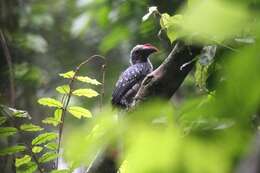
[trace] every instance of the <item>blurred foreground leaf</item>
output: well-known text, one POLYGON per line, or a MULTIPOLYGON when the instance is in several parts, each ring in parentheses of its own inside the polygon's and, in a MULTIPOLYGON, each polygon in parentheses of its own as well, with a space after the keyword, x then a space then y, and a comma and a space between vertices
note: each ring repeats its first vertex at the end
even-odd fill
POLYGON ((90 98, 95 97, 99 95, 95 90, 91 89, 76 89, 78 90, 74 90, 72 93, 77 96, 82 96, 90 98))

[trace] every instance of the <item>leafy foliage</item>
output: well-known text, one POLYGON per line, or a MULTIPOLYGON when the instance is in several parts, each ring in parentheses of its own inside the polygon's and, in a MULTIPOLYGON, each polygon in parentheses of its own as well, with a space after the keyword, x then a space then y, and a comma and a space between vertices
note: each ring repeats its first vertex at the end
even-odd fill
POLYGON ((55 142, 51 143, 48 143, 45 145, 44 146, 49 149, 52 150, 57 150, 58 148, 57 143, 53 143, 55 142))
POLYGON ((52 132, 49 132, 41 134, 32 140, 32 145, 39 145, 55 139, 58 137, 57 133, 52 132))
POLYGON ((72 77, 76 74, 75 73, 74 71, 67 71, 69 72, 61 73, 58 75, 64 78, 74 78, 72 77))
MULTIPOLYGON (((82 82, 87 83, 94 85, 98 85, 102 84, 95 79, 93 79, 87 76, 75 76, 75 79, 77 79, 77 80, 82 82)), ((74 74, 75 75, 75 72, 73 71, 69 71, 64 73, 59 74, 60 77, 61 75, 61 77, 70 79, 73 78, 74 74)))
POLYGON ((36 163, 34 162, 29 162, 25 164, 24 164, 21 166, 16 170, 17 172, 18 173, 32 173, 36 171, 37 169, 38 168, 36 163))
POLYGON ((40 164, 41 163, 45 163, 55 159, 58 157, 58 154, 54 152, 46 152, 48 153, 44 153, 39 159, 40 164))
POLYGON ((92 117, 91 112, 88 110, 84 108, 76 106, 72 106, 68 108, 68 112, 70 113, 77 118, 81 119, 79 118, 83 117, 88 117, 88 118, 92 117))
POLYGON ((29 123, 31 124, 22 124, 20 127, 21 130, 26 131, 32 132, 35 131, 41 131, 44 129, 40 127, 41 126, 36 125, 29 123))
POLYGON ((78 89, 74 91, 73 90, 72 94, 78 96, 82 96, 90 98, 95 97, 99 95, 95 90, 91 89, 78 89))
POLYGON ((59 101, 52 98, 42 98, 38 100, 38 103, 45 106, 54 107, 61 108, 62 107, 62 103, 59 101))
POLYGON ((21 158, 16 158, 15 161, 15 165, 16 167, 20 167, 21 165, 26 164, 31 161, 31 157, 29 155, 25 155, 21 158))
POLYGON ((12 127, 0 127, 0 137, 5 137, 10 136, 16 134, 17 130, 16 128, 12 127))
POLYGON ((47 117, 46 119, 42 120, 42 123, 49 124, 55 126, 55 127, 61 123, 61 121, 53 117, 47 117))
POLYGON ((160 16, 160 22, 161 28, 167 32, 167 35, 172 42, 180 38, 190 42, 209 43, 216 43, 220 44, 225 40, 233 38, 242 32, 245 25, 249 22, 250 16, 248 11, 240 5, 232 4, 222 1, 213 0, 204 2, 202 1, 198 1, 191 3, 192 5, 187 6, 180 11, 180 13, 172 16, 166 13, 160 14, 156 7, 150 7, 149 12, 143 18, 147 19, 152 13, 158 13, 160 16), (214 20, 214 23, 211 21, 214 20))
POLYGON ((13 154, 16 153, 23 151, 27 148, 26 147, 21 145, 15 145, 17 146, 12 146, 5 148, 0 149, 0 156, 13 154))
POLYGON ((55 89, 61 94, 69 94, 70 90, 70 89, 69 85, 61 85, 63 86, 59 86, 55 89))
POLYGON ((181 28, 181 24, 183 21, 183 16, 181 15, 177 15, 171 16, 166 13, 162 13, 164 14, 161 14, 160 24, 162 29, 165 29, 170 40, 172 42, 176 40, 181 36, 180 33, 181 28))
POLYGON ((7 118, 5 117, 0 117, 0 125, 4 124, 6 122, 7 118))
POLYGON ((234 35, 239 34, 243 29, 243 28, 248 21, 248 11, 244 8, 238 5, 233 3, 231 4, 227 2, 221 1, 213 0, 211 1, 205 1, 207 2, 198 1, 190 6, 182 12, 185 17, 185 19, 182 26, 185 33, 188 34, 197 34, 199 38, 197 41, 201 41, 214 40, 219 42, 225 40, 223 39, 228 39, 234 37, 234 35), (211 20, 214 19, 214 22, 211 20))
MULTIPOLYGON (((59 94, 63 94, 61 102, 55 99, 51 98, 40 98, 38 101, 39 104, 50 107, 55 107, 57 108, 54 112, 53 116, 45 118, 42 123, 51 125, 55 127, 59 125, 59 134, 51 132, 43 133, 38 136, 32 140, 32 146, 34 144, 33 153, 37 153, 41 152, 42 148, 37 145, 45 144, 44 147, 52 151, 45 152, 38 160, 39 163, 44 163, 55 160, 59 155, 60 146, 64 120, 64 117, 67 111, 68 112, 77 118, 86 117, 90 118, 93 116, 89 110, 79 106, 69 106, 71 96, 83 96, 89 98, 95 97, 99 95, 95 90, 87 88, 76 89, 72 88, 75 80, 82 82, 94 85, 98 85, 102 84, 95 79, 90 78, 86 76, 77 76, 78 71, 82 65, 88 61, 87 59, 78 66, 76 71, 69 71, 65 73, 61 73, 58 75, 66 79, 70 79, 69 85, 64 85, 56 87, 56 92, 57 90, 59 94), (58 144, 50 141, 52 141, 58 137, 58 144)), ((67 172, 67 170, 60 171, 58 170, 55 172, 67 172)))
POLYGON ((32 149, 32 152, 35 153, 40 153, 42 151, 43 147, 38 146, 34 146, 32 149))
POLYGON ((77 76, 76 78, 77 80, 82 82, 87 83, 94 85, 101 85, 101 83, 95 79, 93 79, 89 77, 85 76, 77 76))

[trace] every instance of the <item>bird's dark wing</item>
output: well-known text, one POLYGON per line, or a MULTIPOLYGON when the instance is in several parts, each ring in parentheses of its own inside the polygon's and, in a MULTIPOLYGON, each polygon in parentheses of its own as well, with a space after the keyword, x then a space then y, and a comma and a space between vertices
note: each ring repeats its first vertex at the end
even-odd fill
POLYGON ((143 64, 136 64, 127 68, 120 76, 117 82, 114 90, 112 96, 112 102, 113 103, 111 104, 125 106, 120 104, 122 104, 121 101, 122 98, 126 93, 129 90, 137 83, 144 78, 147 74, 148 73, 145 65, 143 64))

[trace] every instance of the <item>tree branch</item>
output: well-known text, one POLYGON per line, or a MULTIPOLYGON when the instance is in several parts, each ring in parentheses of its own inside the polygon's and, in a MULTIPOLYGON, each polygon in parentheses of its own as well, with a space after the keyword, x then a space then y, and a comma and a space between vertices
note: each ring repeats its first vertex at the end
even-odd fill
POLYGON ((9 71, 9 75, 10 91, 10 106, 13 107, 15 106, 15 98, 16 96, 15 91, 15 87, 14 72, 13 67, 12 60, 9 49, 8 48, 6 40, 4 34, 4 33, 0 28, 0 39, 2 46, 3 50, 7 63, 9 71))
POLYGON ((151 97, 158 97, 168 99, 173 95, 180 86, 186 77, 193 67, 195 62, 193 60, 196 56, 200 54, 201 50, 201 47, 188 45, 184 43, 179 41, 165 60, 160 66, 151 73, 144 79, 138 92, 135 97, 135 101, 132 106, 135 106, 141 102, 151 97), (182 65, 187 64, 184 66, 182 65))
MULTIPOLYGON (((62 109, 61 122, 59 128, 59 133, 58 144, 57 153, 60 154, 61 141, 63 132, 64 122, 68 106, 69 105, 73 90, 73 85, 77 75, 81 67, 86 64, 93 59, 99 57, 97 58, 102 58, 104 61, 105 59, 106 58, 100 55, 94 55, 88 58, 77 66, 74 72, 74 74, 69 83, 69 93, 62 98, 62 102, 63 104, 62 109)), ((60 158, 57 158, 56 162, 56 166, 57 170, 59 168, 59 164, 58 159, 60 158)), ((105 64, 104 62, 103 66, 105 64)))

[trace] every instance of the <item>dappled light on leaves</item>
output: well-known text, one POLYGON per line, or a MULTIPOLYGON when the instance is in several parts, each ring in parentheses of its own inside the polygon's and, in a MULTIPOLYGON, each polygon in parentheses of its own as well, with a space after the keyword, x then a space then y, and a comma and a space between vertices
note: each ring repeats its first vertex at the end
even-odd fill
POLYGON ((220 42, 226 39, 234 37, 239 34, 243 31, 243 27, 247 24, 249 15, 246 9, 236 4, 232 4, 227 2, 221 1, 217 1, 214 0, 210 1, 198 1, 191 6, 190 6, 182 12, 184 16, 184 19, 182 27, 184 34, 188 34, 188 39, 194 39, 198 41, 213 42, 220 42))

